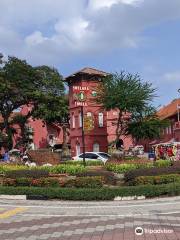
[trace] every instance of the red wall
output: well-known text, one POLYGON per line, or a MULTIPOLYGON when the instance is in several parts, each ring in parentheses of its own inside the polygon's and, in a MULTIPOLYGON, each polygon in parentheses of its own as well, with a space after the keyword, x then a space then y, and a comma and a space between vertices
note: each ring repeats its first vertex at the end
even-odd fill
MULTIPOLYGON (((54 135, 57 139, 57 144, 62 144, 63 138, 62 130, 60 127, 53 125, 47 124, 49 125, 44 124, 44 123, 42 120, 38 119, 33 120, 31 117, 28 122, 28 124, 34 131, 33 140, 36 148, 46 148, 48 145, 48 137, 50 134, 54 134, 54 135)), ((24 116, 25 115, 31 110, 31 107, 25 106, 23 106, 21 112, 24 116)))
MULTIPOLYGON (((76 147, 77 144, 80 144, 80 148, 81 152, 83 151, 82 144, 82 128, 79 127, 79 117, 80 107, 75 107, 75 99, 73 95, 73 86, 87 87, 91 90, 87 93, 87 98, 86 100, 87 106, 83 106, 85 116, 88 112, 92 112, 94 119, 94 129, 91 131, 85 134, 85 151, 93 151, 93 144, 98 143, 100 147, 99 151, 108 152, 108 143, 112 142, 112 141, 116 140, 116 135, 115 131, 117 127, 111 123, 113 122, 117 122, 117 111, 115 110, 107 112, 102 110, 102 107, 93 101, 93 97, 91 95, 92 91, 96 89, 99 84, 99 78, 85 75, 80 76, 75 76, 69 84, 69 95, 70 117, 71 126, 70 130, 71 152, 73 157, 77 154, 76 147), (103 112, 103 127, 99 127, 98 116, 99 112, 103 112), (72 117, 73 113, 75 117, 75 128, 72 128, 72 117)), ((131 144, 132 146, 132 141, 131 137, 125 137, 121 137, 124 142, 125 149, 128 149, 131 144)))
POLYGON ((96 88, 99 83, 98 79, 93 78, 93 80, 89 80, 88 76, 84 75, 85 76, 78 77, 73 79, 72 83, 69 83, 69 95, 70 117, 70 132, 71 152, 73 157, 77 154, 76 147, 77 144, 80 144, 80 149, 82 153, 83 148, 82 147, 82 129, 79 125, 79 113, 81 110, 81 108, 76 106, 75 103, 73 95, 73 86, 89 87, 89 92, 86 93, 87 98, 86 100, 87 106, 83 106, 84 115, 88 114, 87 113, 87 112, 91 112, 93 116, 94 122, 94 129, 89 132, 85 132, 85 151, 93 151, 93 145, 94 143, 98 143, 100 148, 99 150, 105 152, 107 152, 108 148, 107 136, 106 117, 106 112, 101 110, 101 106, 97 106, 99 105, 93 101, 92 92, 92 91, 96 89, 96 88), (103 112, 103 127, 99 127, 98 120, 98 116, 99 112, 103 112), (72 117, 73 113, 75 117, 75 128, 72 128, 72 117))

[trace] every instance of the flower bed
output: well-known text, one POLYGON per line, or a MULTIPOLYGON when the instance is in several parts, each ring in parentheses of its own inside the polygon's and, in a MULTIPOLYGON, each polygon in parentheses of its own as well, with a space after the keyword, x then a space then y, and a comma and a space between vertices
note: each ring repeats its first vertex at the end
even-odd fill
POLYGON ((62 179, 63 178, 54 178, 50 177, 44 178, 33 178, 23 177, 11 179, 12 178, 5 178, 1 179, 1 186, 13 186, 15 187, 20 186, 39 187, 61 187, 80 188, 99 188, 103 187, 104 182, 105 182, 103 177, 101 177, 95 176, 97 177, 78 177, 70 179, 66 178, 62 179))

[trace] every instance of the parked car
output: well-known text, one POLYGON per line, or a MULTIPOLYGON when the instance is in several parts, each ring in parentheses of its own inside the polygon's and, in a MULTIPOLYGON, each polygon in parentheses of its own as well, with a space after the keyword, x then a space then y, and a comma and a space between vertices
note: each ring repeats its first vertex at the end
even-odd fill
MULTIPOLYGON (((104 152, 85 152, 85 159, 88 160, 99 160, 103 162, 103 163, 107 163, 106 162, 110 157, 110 155, 104 152)), ((84 154, 82 153, 72 158, 74 160, 82 161, 83 159, 84 154)))

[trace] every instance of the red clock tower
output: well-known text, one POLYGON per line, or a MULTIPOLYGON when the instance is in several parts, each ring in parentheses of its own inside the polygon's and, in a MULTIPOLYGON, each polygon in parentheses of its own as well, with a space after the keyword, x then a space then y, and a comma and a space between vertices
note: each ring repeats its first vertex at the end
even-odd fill
POLYGON ((70 128, 70 133, 71 151, 72 157, 83 152, 82 124, 82 109, 83 107, 84 129, 84 141, 85 151, 92 152, 92 151, 96 152, 101 151, 106 153, 108 149, 107 132, 107 122, 106 118, 108 113, 102 109, 100 105, 99 105, 94 101, 96 96, 96 89, 102 78, 106 76, 108 73, 91 68, 85 68, 69 76, 65 80, 68 82, 69 88, 70 128))

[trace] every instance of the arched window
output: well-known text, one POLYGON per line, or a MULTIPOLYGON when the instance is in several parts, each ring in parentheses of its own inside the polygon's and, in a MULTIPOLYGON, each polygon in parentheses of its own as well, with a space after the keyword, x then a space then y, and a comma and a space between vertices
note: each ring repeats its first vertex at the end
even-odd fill
POLYGON ((100 144, 96 142, 96 143, 93 144, 93 152, 99 152, 100 146, 98 145, 100 144))
POLYGON ((76 143, 76 155, 79 155, 80 153, 80 144, 78 143, 76 143))
POLYGON ((79 112, 79 126, 81 129, 82 125, 82 119, 81 112, 79 112))
POLYGON ((103 113, 101 111, 98 115, 98 121, 99 127, 103 127, 103 113))
POLYGON ((72 115, 72 128, 75 128, 75 117, 73 112, 72 115))
POLYGON ((91 112, 87 112, 87 117, 91 117, 92 115, 92 113, 91 112))

